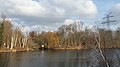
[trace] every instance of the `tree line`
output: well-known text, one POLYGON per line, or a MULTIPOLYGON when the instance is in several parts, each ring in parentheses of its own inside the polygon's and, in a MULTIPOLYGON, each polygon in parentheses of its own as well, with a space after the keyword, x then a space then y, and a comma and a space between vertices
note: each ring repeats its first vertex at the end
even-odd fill
POLYGON ((25 36, 22 31, 22 28, 20 27, 14 27, 10 20, 8 20, 5 18, 1 18, 0 23, 0 48, 3 49, 23 49, 21 48, 25 49, 29 49, 30 45, 32 41, 32 40, 29 36, 25 36))
POLYGON ((95 39, 99 40, 100 39, 99 43, 100 42, 101 44, 99 45, 103 48, 118 48, 120 47, 119 43, 120 45, 120 28, 119 28, 114 31, 109 29, 109 30, 104 28, 100 28, 94 29, 94 31, 90 29, 85 28, 85 30, 82 30, 82 26, 83 26, 81 22, 77 22, 67 25, 63 25, 56 30, 58 31, 50 32, 51 31, 47 32, 43 31, 44 32, 37 32, 33 31, 29 32, 29 34, 28 35, 24 35, 22 31, 22 28, 20 27, 13 27, 13 24, 12 26, 11 21, 7 20, 4 18, 3 17, 0 21, 0 47, 3 48, 9 49, 26 48, 36 48, 37 45, 38 49, 41 45, 46 45, 47 48, 57 49, 55 48, 62 49, 82 49, 82 48, 86 49, 93 48, 98 48, 97 43, 95 39))
POLYGON ((118 27, 119 28, 114 31, 109 29, 101 28, 94 29, 94 31, 90 29, 87 29, 87 28, 84 30, 82 30, 79 26, 81 25, 76 26, 74 22, 73 24, 67 25, 63 25, 59 28, 58 29, 57 31, 51 32, 43 32, 35 34, 35 33, 33 30, 34 34, 33 34, 35 38, 34 41, 34 43, 39 44, 37 45, 47 44, 47 47, 50 48, 59 48, 63 49, 61 48, 66 49, 83 49, 81 48, 87 49, 94 48, 98 48, 98 47, 97 43, 98 44, 96 40, 99 40, 101 48, 118 48, 120 47, 119 43, 120 45, 120 28, 118 27))

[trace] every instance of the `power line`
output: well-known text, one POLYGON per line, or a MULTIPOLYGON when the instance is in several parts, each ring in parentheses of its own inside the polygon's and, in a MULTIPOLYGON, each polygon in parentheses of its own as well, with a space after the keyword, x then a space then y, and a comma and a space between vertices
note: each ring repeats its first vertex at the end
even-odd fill
POLYGON ((110 30, 110 23, 115 22, 117 21, 115 20, 110 20, 111 17, 115 17, 112 15, 111 16, 112 12, 111 12, 108 14, 103 18, 101 19, 106 19, 106 21, 101 23, 102 24, 106 24, 108 29, 110 30))

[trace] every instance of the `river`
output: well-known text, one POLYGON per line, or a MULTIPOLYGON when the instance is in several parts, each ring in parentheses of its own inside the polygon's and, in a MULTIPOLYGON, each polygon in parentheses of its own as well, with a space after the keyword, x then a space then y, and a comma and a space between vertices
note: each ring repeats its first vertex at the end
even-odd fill
MULTIPOLYGON (((24 52, 8 53, 0 53, 0 67, 105 67, 105 65, 103 61, 102 62, 102 58, 99 53, 99 52, 93 49, 89 50, 44 50, 29 52, 24 52)), ((109 49, 104 51, 107 51, 105 52, 104 52, 105 56, 108 61, 110 65, 110 67, 119 67, 120 65, 120 58, 119 60, 120 54, 120 50, 118 49, 109 49)))

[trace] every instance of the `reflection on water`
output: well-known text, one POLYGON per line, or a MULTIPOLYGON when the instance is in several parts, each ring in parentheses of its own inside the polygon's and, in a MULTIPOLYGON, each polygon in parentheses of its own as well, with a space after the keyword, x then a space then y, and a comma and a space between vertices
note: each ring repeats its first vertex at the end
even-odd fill
MULTIPOLYGON (((55 51, 49 50, 45 50, 47 51, 42 51, 30 52, 26 52, 10 53, 0 53, 0 67, 106 67, 106 66, 102 60, 101 55, 100 57, 99 53, 94 50, 66 50, 62 51, 64 50, 55 51)), ((120 60, 119 58, 120 54, 119 49, 110 49, 104 53, 106 58, 109 62, 111 67, 119 67, 120 65, 120 60), (117 52, 117 56, 116 54, 117 52)))

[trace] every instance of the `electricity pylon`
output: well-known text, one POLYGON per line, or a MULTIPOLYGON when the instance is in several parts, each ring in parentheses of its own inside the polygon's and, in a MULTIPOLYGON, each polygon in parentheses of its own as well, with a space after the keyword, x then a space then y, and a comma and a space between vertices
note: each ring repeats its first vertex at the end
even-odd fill
POLYGON ((117 21, 113 20, 110 20, 111 17, 115 17, 112 15, 111 16, 112 12, 111 12, 108 14, 103 18, 101 19, 106 19, 106 21, 101 23, 102 24, 106 24, 108 29, 109 31, 110 29, 110 23, 115 22, 117 21))

